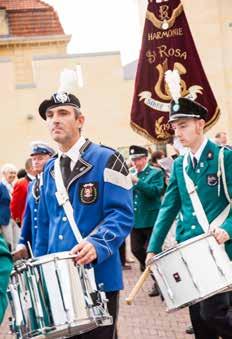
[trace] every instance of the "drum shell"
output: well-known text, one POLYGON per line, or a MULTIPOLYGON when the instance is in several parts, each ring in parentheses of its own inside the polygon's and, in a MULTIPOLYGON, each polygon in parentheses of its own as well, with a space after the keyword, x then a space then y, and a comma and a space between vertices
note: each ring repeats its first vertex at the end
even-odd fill
POLYGON ((93 305, 91 294, 90 281, 90 275, 86 273, 88 271, 83 266, 75 265, 73 258, 68 252, 61 252, 47 255, 29 260, 24 264, 23 269, 17 269, 12 273, 11 282, 12 290, 8 292, 13 316, 13 331, 21 338, 50 339, 62 337, 69 337, 73 335, 84 333, 92 330, 99 326, 103 326, 112 324, 112 318, 109 314, 106 307, 106 300, 100 299, 98 305, 93 305), (26 278, 26 283, 30 292, 30 306, 26 316, 19 305, 18 299, 21 300, 23 296, 14 290, 18 285, 18 280, 21 280, 26 278), (32 319, 28 319, 31 312, 33 316, 32 319), (13 293, 15 298, 13 299, 13 293))
POLYGON ((218 293, 228 290, 232 285, 232 264, 224 249, 224 245, 219 245, 213 236, 209 234, 204 234, 189 240, 180 244, 174 248, 165 251, 158 255, 154 256, 151 262, 151 270, 154 275, 164 298, 167 307, 167 311, 173 311, 178 309, 198 302, 218 293))

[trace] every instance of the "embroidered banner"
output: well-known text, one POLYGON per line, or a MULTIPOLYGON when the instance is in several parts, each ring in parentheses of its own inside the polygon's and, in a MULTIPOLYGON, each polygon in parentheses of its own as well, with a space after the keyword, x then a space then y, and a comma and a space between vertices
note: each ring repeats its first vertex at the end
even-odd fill
POLYGON ((194 43, 188 23, 180 0, 148 0, 148 5, 147 10, 141 50, 138 65, 135 83, 135 88, 131 114, 131 125, 133 129, 155 143, 164 143, 168 141, 173 132, 168 122, 169 103, 171 99, 167 86, 164 81, 164 75, 166 70, 171 69, 177 69, 181 78, 181 87, 182 91, 181 95, 197 101, 209 109, 209 118, 206 124, 206 129, 209 129, 218 119, 220 112, 201 63, 196 47, 194 43))

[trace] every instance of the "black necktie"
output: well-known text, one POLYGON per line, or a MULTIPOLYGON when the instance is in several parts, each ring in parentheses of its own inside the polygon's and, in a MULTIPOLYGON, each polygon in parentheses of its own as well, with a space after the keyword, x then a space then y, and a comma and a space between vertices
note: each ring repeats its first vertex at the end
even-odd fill
POLYGON ((197 158, 193 157, 193 169, 195 169, 197 165, 197 158))
POLYGON ((34 195, 37 201, 39 199, 40 195, 40 180, 38 176, 36 176, 34 188, 34 195))
POLYGON ((69 177, 71 173, 71 166, 70 168, 71 159, 67 156, 61 156, 60 161, 60 165, 61 171, 65 186, 67 185, 69 177))

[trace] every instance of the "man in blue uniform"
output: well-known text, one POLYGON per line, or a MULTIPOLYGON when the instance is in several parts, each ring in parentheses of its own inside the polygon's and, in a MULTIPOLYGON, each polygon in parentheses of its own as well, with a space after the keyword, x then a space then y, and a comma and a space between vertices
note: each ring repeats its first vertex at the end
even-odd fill
MULTIPOLYGON (((207 109, 199 104, 186 98, 181 98, 177 101, 171 101, 170 119, 176 135, 184 147, 189 147, 188 161, 185 170, 193 182, 205 214, 209 224, 226 209, 229 203, 225 193, 219 168, 219 154, 220 148, 214 143, 208 140, 204 135, 205 120, 207 119, 207 109)), ((199 210, 193 208, 193 204, 190 196, 193 192, 188 193, 184 176, 183 167, 184 156, 179 156, 174 162, 172 173, 169 182, 149 243, 147 261, 155 254, 161 252, 161 248, 165 238, 170 228, 178 213, 180 212, 180 219, 177 225, 176 234, 176 238, 179 243, 204 233, 200 221, 199 210)), ((193 326, 196 339, 217 339, 220 337, 224 339, 232 338, 232 318, 231 293, 221 293, 205 300, 190 307, 190 315, 193 326)), ((219 244, 225 244, 225 249, 229 257, 232 258, 232 212, 230 208, 229 214, 220 220, 220 226, 214 226, 211 230, 219 244)), ((224 151, 224 162, 226 177, 227 187, 230 197, 232 197, 232 152, 226 148, 224 151)), ((205 279, 207 279, 207 266, 206 273, 205 279)))
POLYGON ((6 187, 1 181, 0 184, 0 227, 1 233, 4 233, 4 228, 9 224, 10 218, 10 196, 9 192, 6 187))
POLYGON ((12 253, 15 260, 28 256, 28 242, 32 250, 34 253, 35 241, 38 225, 38 207, 40 195, 40 182, 41 174, 46 163, 55 152, 50 146, 43 142, 33 142, 32 145, 32 150, 30 155, 32 160, 32 166, 35 173, 36 177, 29 185, 28 194, 27 194, 25 210, 23 218, 22 227, 20 238, 16 250, 12 253))
POLYGON ((109 300, 108 309, 114 320, 114 325, 101 327, 75 338, 116 339, 116 321, 118 310, 118 291, 123 288, 121 266, 118 248, 130 231, 133 224, 133 216, 131 184, 130 176, 124 160, 120 154, 114 150, 104 146, 95 144, 81 136, 81 130, 85 120, 81 112, 79 100, 74 95, 63 92, 56 93, 48 100, 43 101, 39 108, 40 115, 46 121, 53 140, 57 142, 59 150, 58 155, 50 160, 45 167, 43 175, 43 182, 41 189, 38 220, 39 221, 35 252, 36 256, 55 252, 70 251, 77 256, 77 263, 81 265, 93 263, 95 275, 97 285, 103 282, 105 294, 109 300), (72 207, 75 221, 83 238, 78 244, 65 214, 63 207, 59 205, 56 196, 57 189, 54 177, 54 163, 57 158, 72 207))

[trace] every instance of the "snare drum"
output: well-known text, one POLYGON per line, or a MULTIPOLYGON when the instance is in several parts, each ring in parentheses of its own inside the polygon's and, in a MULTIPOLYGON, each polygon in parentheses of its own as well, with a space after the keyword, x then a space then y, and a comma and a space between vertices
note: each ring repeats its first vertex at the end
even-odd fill
POLYGON ((34 303, 33 305, 32 293, 29 282, 26 262, 22 260, 17 263, 14 268, 11 274, 10 280, 7 293, 12 313, 11 327, 12 331, 16 333, 18 338, 22 338, 30 336, 35 336, 39 333, 38 328, 40 327, 37 321, 36 317, 34 303))
POLYGON ((232 285, 232 264, 224 249, 224 245, 219 245, 213 236, 208 234, 204 234, 196 237, 184 242, 177 246, 153 257, 151 261, 151 269, 159 286, 167 306, 167 311, 173 311, 186 306, 196 303, 213 295, 228 290, 232 285))
MULTIPOLYGON (((15 294, 13 289, 15 289, 18 283, 12 274, 9 290, 13 318, 18 319, 15 322, 16 331, 20 338, 56 338, 70 336, 87 332, 99 326, 103 326, 112 324, 112 319, 107 310, 105 295, 104 292, 94 291, 91 288, 91 284, 88 272, 83 266, 75 265, 72 256, 67 252, 62 252, 43 256, 26 262, 24 271, 26 279, 26 285, 28 286, 30 301, 27 308, 33 313, 33 322, 28 323, 28 314, 24 315, 18 301, 22 299, 22 294, 17 290, 15 294)), ((17 280, 21 279, 22 271, 16 270, 17 280)))

